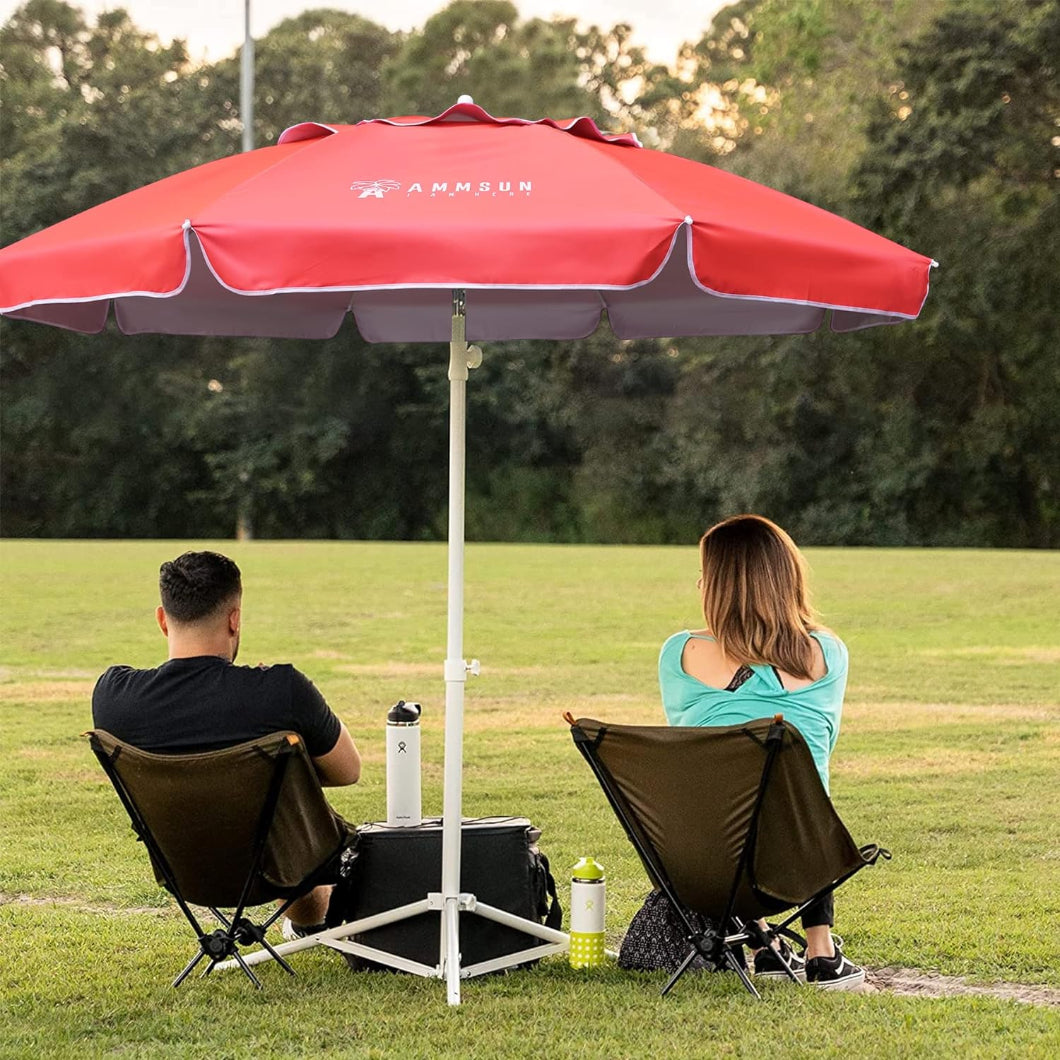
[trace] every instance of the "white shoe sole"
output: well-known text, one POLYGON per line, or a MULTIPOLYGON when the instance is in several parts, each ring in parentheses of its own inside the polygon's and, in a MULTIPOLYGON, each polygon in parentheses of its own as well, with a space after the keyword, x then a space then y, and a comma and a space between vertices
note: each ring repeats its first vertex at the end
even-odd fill
POLYGON ((824 990, 842 990, 851 989, 858 986, 864 982, 865 978, 865 973, 864 969, 859 969, 856 973, 832 980, 819 980, 808 983, 808 985, 824 990))
MULTIPOLYGON (((789 977, 785 972, 777 970, 778 971, 768 971, 759 973, 757 972, 753 973, 754 978, 759 979, 777 979, 785 981, 790 981, 789 977)), ((792 969, 797 980, 801 982, 806 982, 805 969, 792 969)))

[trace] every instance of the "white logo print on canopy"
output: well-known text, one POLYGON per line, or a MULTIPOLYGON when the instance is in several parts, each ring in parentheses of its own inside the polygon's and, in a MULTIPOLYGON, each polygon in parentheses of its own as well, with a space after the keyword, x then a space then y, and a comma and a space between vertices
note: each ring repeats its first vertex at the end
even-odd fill
MULTIPOLYGON (((495 198, 500 194, 514 197, 517 193, 525 197, 532 193, 532 180, 468 181, 413 181, 407 188, 406 197, 426 193, 430 197, 445 196, 452 198, 462 194, 469 194, 474 197, 487 196, 495 198)), ((402 186, 400 182, 388 179, 376 180, 359 180, 351 183, 350 190, 359 192, 358 198, 383 198, 387 192, 399 190, 402 186)))
POLYGON ((393 180, 386 179, 370 181, 355 181, 350 185, 351 190, 360 191, 359 198, 366 198, 370 197, 383 198, 386 192, 396 190, 401 187, 400 183, 393 180))

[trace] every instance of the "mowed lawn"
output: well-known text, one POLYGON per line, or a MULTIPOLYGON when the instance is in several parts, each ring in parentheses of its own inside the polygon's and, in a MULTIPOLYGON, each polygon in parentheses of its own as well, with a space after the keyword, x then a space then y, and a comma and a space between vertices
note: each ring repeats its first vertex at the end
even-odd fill
MULTIPOLYGON (((883 993, 844 996, 775 984, 754 1004, 731 975, 688 975, 667 999, 658 998, 662 975, 573 971, 557 958, 528 971, 467 982, 461 1008, 447 1008, 443 983, 390 974, 352 974, 337 955, 319 951, 298 956, 294 980, 267 966, 259 994, 238 974, 168 986, 194 947, 184 921, 154 881, 115 796, 79 734, 90 726, 90 695, 96 674, 113 662, 155 666, 165 655, 155 621, 157 565, 190 545, 170 542, 2 542, 0 550, 0 1057, 363 1056, 367 1057, 1036 1056, 1060 1056, 1060 1009, 983 997, 913 998, 883 993)), ((887 845, 895 859, 863 872, 839 893, 838 926, 855 961, 997 982, 1060 985, 1060 553, 820 549, 809 551, 818 606, 850 647, 852 666, 843 729, 832 765, 832 796, 857 841, 887 845)), ((661 723, 654 665, 660 643, 677 628, 698 627, 695 548, 471 545, 467 552, 466 655, 482 660, 482 677, 468 681, 464 777, 466 814, 525 814, 538 825, 566 901, 565 875, 578 856, 591 853, 607 867, 610 941, 616 944, 648 888, 645 875, 570 739, 561 712, 625 722, 661 723)), ((400 697, 424 704, 424 812, 441 810, 446 553, 443 544, 219 543, 244 569, 243 662, 292 661, 313 678, 352 731, 366 759, 362 784, 332 793, 336 808, 355 822, 385 816, 384 727, 386 710, 400 697)), ((709 777, 688 792, 689 814, 710 813, 709 777)))

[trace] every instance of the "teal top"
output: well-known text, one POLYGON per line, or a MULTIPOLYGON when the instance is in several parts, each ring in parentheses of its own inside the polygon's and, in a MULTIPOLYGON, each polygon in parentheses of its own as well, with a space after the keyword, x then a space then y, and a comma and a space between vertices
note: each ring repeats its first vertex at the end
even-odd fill
POLYGON ((682 666, 683 651, 690 638, 713 640, 709 635, 692 633, 686 630, 673 635, 663 644, 659 658, 659 678, 664 710, 669 724, 677 726, 730 726, 780 713, 800 731, 810 749, 825 789, 829 790, 829 757, 837 741, 848 670, 848 651, 842 641, 831 633, 820 631, 810 632, 822 648, 827 673, 804 688, 785 690, 771 666, 751 665, 753 675, 733 691, 712 687, 685 672, 682 666))

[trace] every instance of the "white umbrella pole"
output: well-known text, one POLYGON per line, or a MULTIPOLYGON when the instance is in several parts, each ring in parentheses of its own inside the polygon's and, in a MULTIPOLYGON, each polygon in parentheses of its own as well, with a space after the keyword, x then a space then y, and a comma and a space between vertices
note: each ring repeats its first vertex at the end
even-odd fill
MULTIPOLYGON (((443 900, 441 939, 449 1005, 460 1004, 459 905, 462 810, 462 757, 464 690, 469 667, 463 657, 466 386, 470 360, 479 352, 466 345, 464 291, 454 291, 449 373, 450 391, 449 506, 448 535, 448 616, 447 649, 444 671, 446 689, 445 706, 444 780, 441 888, 443 900)), ((470 665, 477 671, 477 662, 470 665)))

